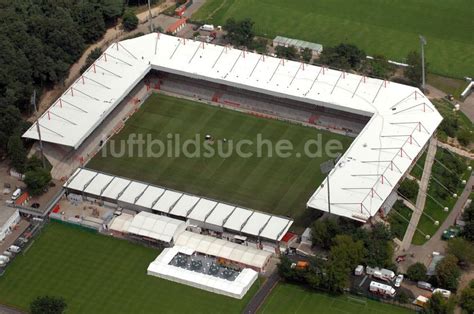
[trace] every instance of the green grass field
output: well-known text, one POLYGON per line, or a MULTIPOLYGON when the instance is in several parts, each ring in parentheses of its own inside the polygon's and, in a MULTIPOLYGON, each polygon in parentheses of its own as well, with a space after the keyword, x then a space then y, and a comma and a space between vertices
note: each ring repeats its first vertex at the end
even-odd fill
MULTIPOLYGON (((432 179, 430 179, 428 190, 428 194, 432 197, 427 197, 425 207, 422 215, 418 223, 417 228, 426 234, 433 236, 448 216, 455 205, 458 199, 451 196, 444 200, 437 195, 437 190, 442 188, 439 184, 432 179), (445 212, 442 206, 448 207, 450 211, 445 212), (435 226, 434 221, 439 221, 439 225, 435 226)), ((427 240, 421 232, 415 232, 412 240, 412 244, 419 245, 423 245, 427 240)), ((468 180, 472 172, 466 169, 465 173, 458 174, 461 180, 463 179, 468 180)), ((436 158, 440 160, 440 154, 447 153, 450 153, 446 150, 438 147, 436 158)), ((460 185, 456 192, 459 196, 463 192, 464 186, 460 185)), ((436 167, 442 167, 439 163, 435 161, 432 170, 436 167)), ((466 162, 466 159, 460 156, 456 156, 465 162, 466 162)), ((470 161, 469 165, 473 166, 474 162, 470 161)))
POLYGON ((279 121, 259 118, 243 113, 159 94, 155 94, 148 99, 139 111, 126 124, 125 128, 109 142, 106 149, 110 149, 114 142, 126 139, 133 133, 150 134, 155 138, 165 141, 168 134, 180 134, 181 144, 187 139, 191 139, 200 134, 199 140, 204 142, 204 135, 211 134, 216 140, 224 138, 235 142, 241 139, 256 141, 257 134, 262 134, 262 138, 275 142, 281 139, 289 139, 295 148, 290 158, 264 156, 259 158, 256 154, 257 145, 245 146, 245 152, 254 153, 251 158, 243 158, 234 153, 228 158, 218 156, 210 157, 188 158, 184 156, 174 157, 163 156, 158 158, 122 157, 103 156, 99 153, 87 166, 91 168, 118 175, 160 185, 178 190, 280 215, 287 215, 295 218, 297 227, 307 224, 311 221, 304 218, 313 211, 305 210, 306 202, 325 177, 320 172, 320 163, 329 158, 325 155, 320 158, 311 158, 305 155, 299 158, 295 154, 304 152, 304 143, 321 135, 324 143, 331 139, 339 139, 345 150, 350 144, 351 138, 317 130, 317 129, 279 121))
POLYGON ((413 313, 413 311, 400 307, 390 305, 367 299, 363 299, 352 296, 343 296, 335 297, 320 293, 309 291, 297 286, 289 284, 278 284, 259 311, 260 314, 289 313, 300 314, 307 313, 330 314, 340 313, 355 314, 392 314, 413 313))
POLYGON ((255 29, 259 35, 273 39, 277 35, 281 35, 328 45, 334 45, 344 42, 353 43, 365 50, 368 55, 382 54, 393 60, 403 61, 409 51, 420 49, 418 35, 422 34, 427 38, 426 56, 432 72, 448 76, 461 78, 465 76, 471 76, 474 72, 474 62, 472 62, 472 51, 474 51, 474 36, 472 32, 474 9, 471 0, 362 0, 355 1, 335 0, 208 0, 192 18, 222 26, 229 17, 239 19, 250 17, 255 23, 255 29))
POLYGON ((31 301, 38 296, 48 295, 64 297, 68 305, 67 313, 210 313, 240 313, 258 288, 258 284, 254 285, 243 300, 233 299, 146 275, 146 270, 150 262, 155 259, 159 251, 109 237, 103 236, 71 226, 52 222, 43 232, 27 252, 20 254, 8 268, 4 276, 0 278, 0 303, 6 304, 27 310, 31 301))

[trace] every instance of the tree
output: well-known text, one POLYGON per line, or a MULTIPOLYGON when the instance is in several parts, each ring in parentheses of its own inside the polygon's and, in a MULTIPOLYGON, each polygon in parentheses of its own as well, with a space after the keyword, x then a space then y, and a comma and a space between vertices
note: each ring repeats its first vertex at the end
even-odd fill
POLYGON ((446 300, 441 293, 434 293, 429 300, 427 306, 422 311, 422 313, 431 314, 449 314, 453 313, 454 309, 454 303, 450 300, 446 300))
POLYGON ((471 281, 470 286, 469 286, 462 291, 461 294, 459 302, 460 306, 468 313, 474 313, 474 281, 471 281))
POLYGON ((111 22, 116 21, 117 18, 121 16, 124 10, 124 1, 122 0, 101 0, 102 8, 104 16, 106 22, 111 22))
POLYGON ((326 47, 320 55, 320 62, 326 65, 346 70, 353 69, 358 69, 362 62, 365 61, 366 55, 364 51, 360 49, 356 46, 351 44, 339 44, 338 46, 332 47, 326 47))
POLYGON ((462 236, 468 240, 470 241, 474 241, 474 201, 471 201, 470 205, 465 209, 462 218, 465 223, 465 225, 462 231, 462 236))
POLYGON ((342 264, 340 265, 345 267, 348 274, 356 266, 361 263, 366 253, 363 242, 359 240, 360 241, 354 241, 351 236, 347 235, 337 235, 334 240, 334 243, 331 248, 329 261, 332 262, 337 261, 342 264))
POLYGON ((299 60, 300 55, 299 57, 298 50, 293 46, 286 47, 284 46, 277 46, 275 49, 275 54, 280 58, 282 58, 290 60, 295 60, 293 61, 299 60))
POLYGON ((409 200, 413 202, 416 201, 416 198, 418 194, 419 186, 416 180, 412 180, 407 178, 401 182, 399 189, 400 194, 401 194, 409 200))
POLYGON ((319 219, 314 222, 312 226, 312 236, 313 244, 320 246, 325 249, 329 249, 333 240, 335 236, 341 232, 341 228, 336 219, 319 219))
POLYGON ((304 62, 309 63, 311 62, 313 55, 312 50, 308 48, 304 48, 301 53, 301 57, 304 62))
POLYGON ((101 37, 105 33, 106 29, 102 8, 98 3, 93 3, 86 1, 80 1, 78 3, 73 11, 73 16, 74 20, 78 23, 81 31, 81 34, 84 39, 86 43, 91 43, 95 41, 101 37))
POLYGON ((30 310, 31 314, 60 314, 65 312, 67 305, 64 299, 62 298, 47 296, 43 296, 41 297, 37 297, 30 305, 30 310))
POLYGON ((132 10, 126 10, 122 18, 123 18, 122 22, 123 28, 127 31, 131 31, 137 28, 139 20, 132 10))
POLYGON ((393 267, 393 263, 392 259, 393 255, 393 249, 392 240, 393 236, 390 230, 387 226, 382 223, 376 223, 368 234, 360 233, 362 236, 361 240, 364 241, 364 245, 367 251, 365 259, 366 264, 372 267, 384 267, 389 268, 393 267))
POLYGON ((468 266, 474 262, 474 245, 466 240, 462 238, 453 238, 448 241, 447 253, 456 256, 460 263, 466 264, 468 266))
POLYGON ((25 169, 25 166, 27 158, 27 153, 20 136, 18 135, 11 135, 8 141, 8 156, 11 162, 11 166, 18 172, 23 173, 25 169))
MULTIPOLYGON (((421 58, 420 54, 416 51, 412 51, 407 54, 406 63, 409 65, 405 69, 404 73, 405 77, 412 81, 414 83, 418 86, 420 86, 422 82, 422 65, 421 58)), ((427 71, 427 65, 425 60, 425 71, 427 71)))
POLYGON ((224 25, 224 29, 227 33, 226 37, 232 45, 238 47, 243 46, 250 47, 253 41, 255 34, 253 29, 254 23, 251 19, 247 18, 237 22, 234 18, 229 18, 224 25))
POLYGON ((45 169, 41 168, 36 168, 25 173, 24 181, 28 188, 29 193, 32 195, 41 195, 46 187, 47 187, 51 180, 51 175, 49 171, 45 169))
POLYGON ((367 71, 369 75, 379 78, 387 79, 391 77, 395 69, 394 65, 390 64, 385 56, 381 55, 375 55, 371 61, 370 59, 367 63, 367 71))
POLYGON ((458 259, 454 255, 448 254, 445 258, 440 261, 436 266, 436 277, 438 285, 442 288, 454 291, 457 289, 459 279, 461 272, 458 266, 458 259))
POLYGON ((426 266, 422 263, 420 262, 416 262, 408 267, 407 272, 407 277, 413 281, 425 281, 428 279, 426 266))

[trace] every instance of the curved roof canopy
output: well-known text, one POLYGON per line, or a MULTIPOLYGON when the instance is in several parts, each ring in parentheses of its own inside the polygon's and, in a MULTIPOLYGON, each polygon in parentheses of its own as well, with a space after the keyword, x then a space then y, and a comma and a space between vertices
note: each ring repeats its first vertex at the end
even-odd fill
MULTIPOLYGON (((152 69, 159 70, 284 98, 290 99, 370 117, 370 121, 341 158, 330 174, 331 206, 332 213, 361 221, 365 221, 375 214, 441 122, 442 118, 430 101, 417 88, 316 66, 261 55, 227 47, 204 43, 156 33, 112 44, 104 53, 38 120, 43 141, 50 142, 77 148, 145 75, 152 69)), ((308 201, 308 207, 328 211, 326 186, 322 184, 308 201)), ((39 139, 35 124, 23 136, 28 138, 39 139)))

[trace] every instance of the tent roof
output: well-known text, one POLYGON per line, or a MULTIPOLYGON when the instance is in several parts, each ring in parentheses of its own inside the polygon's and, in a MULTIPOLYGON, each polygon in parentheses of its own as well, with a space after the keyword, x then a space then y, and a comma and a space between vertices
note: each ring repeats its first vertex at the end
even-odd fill
POLYGON ((184 230, 185 222, 165 216, 159 215, 154 214, 143 211, 134 216, 128 228, 128 232, 138 235, 166 242, 171 242, 178 234, 184 230))
POLYGON ((205 235, 203 235, 187 231, 185 231, 177 237, 175 242, 176 246, 180 246, 189 248, 200 253, 228 259, 239 263, 258 268, 263 268, 272 254, 268 252, 251 247, 237 244, 228 241, 205 235))
MULTIPOLYGON (((432 135, 442 120, 437 110, 418 88, 312 65, 265 56, 228 47, 218 46, 161 34, 154 33, 112 44, 84 75, 84 83, 81 77, 38 120, 44 141, 70 146, 77 148, 134 86, 152 69, 158 70, 274 96, 370 117, 370 121, 354 141, 330 174, 331 190, 331 213, 364 222, 376 213, 432 135)), ((322 184, 307 202, 308 207, 328 211, 326 187, 322 184)), ((36 124, 24 133, 24 137, 38 139, 36 124)))

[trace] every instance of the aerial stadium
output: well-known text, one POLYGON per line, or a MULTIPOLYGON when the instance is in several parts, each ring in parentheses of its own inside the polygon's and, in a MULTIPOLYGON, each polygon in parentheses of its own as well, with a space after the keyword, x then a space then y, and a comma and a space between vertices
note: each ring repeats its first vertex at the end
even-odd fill
MULTIPOLYGON (((354 137, 343 154, 339 156, 322 182, 306 183, 313 192, 305 201, 308 208, 366 223, 380 212, 389 210, 394 201, 394 190, 420 154, 442 120, 440 114, 420 90, 413 87, 318 66, 266 56, 227 46, 220 46, 157 33, 114 43, 95 61, 37 121, 23 136, 40 141, 47 147, 45 154, 58 161, 52 176, 63 179, 67 194, 138 212, 134 217, 115 217, 115 231, 153 238, 172 246, 149 265, 148 274, 192 285, 205 280, 189 270, 189 276, 181 276, 171 264, 180 262, 178 257, 191 251, 226 259, 256 271, 264 271, 270 254, 259 254, 258 250, 278 254, 281 243, 294 221, 291 214, 284 216, 248 208, 227 198, 223 200, 217 195, 200 195, 150 183, 116 174, 87 169, 87 163, 113 135, 121 131, 126 122, 154 92, 179 95, 212 105, 252 114, 260 119, 277 119, 354 137), (138 217, 143 211, 175 219, 170 225, 177 226, 184 220, 186 227, 174 227, 166 234, 149 226, 162 226, 171 223, 156 217, 138 217), (252 252, 224 243, 211 243, 215 237, 242 242, 255 248, 252 252), (196 238, 198 233, 205 234, 205 238, 196 238)), ((252 273, 242 272, 236 288, 221 278, 212 278, 202 289, 241 298, 257 277, 252 273)))

